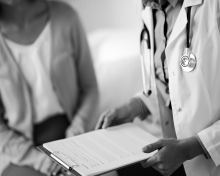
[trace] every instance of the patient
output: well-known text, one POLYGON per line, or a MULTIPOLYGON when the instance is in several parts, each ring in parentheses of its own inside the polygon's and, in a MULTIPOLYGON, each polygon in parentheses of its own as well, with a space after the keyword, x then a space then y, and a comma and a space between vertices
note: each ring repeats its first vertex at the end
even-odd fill
POLYGON ((36 146, 46 142, 84 133, 89 119, 92 115, 98 103, 98 92, 96 79, 90 53, 85 34, 77 15, 75 11, 68 6, 60 2, 40 0, 0 0, 0 108, 0 175, 7 176, 12 176, 29 175, 33 176, 56 175, 60 168, 42 153, 36 149, 36 146))

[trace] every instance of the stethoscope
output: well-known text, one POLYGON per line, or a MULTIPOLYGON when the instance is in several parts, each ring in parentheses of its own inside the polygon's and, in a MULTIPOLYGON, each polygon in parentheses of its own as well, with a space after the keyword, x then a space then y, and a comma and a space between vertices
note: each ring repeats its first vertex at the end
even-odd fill
MULTIPOLYGON (((145 24, 144 26, 140 36, 140 41, 141 61, 142 73, 143 81, 144 93, 146 96, 150 96, 152 92, 151 83, 152 68, 150 63, 154 61, 153 60, 151 57, 151 49, 150 34, 145 24), (147 74, 149 77, 149 82, 147 86, 146 80, 147 74), (148 63, 148 64, 146 63, 147 61, 148 63)), ((186 35, 187 38, 186 47, 184 50, 183 56, 180 59, 180 65, 183 71, 187 72, 191 72, 195 69, 197 61, 195 56, 190 50, 190 32, 191 12, 191 7, 188 7, 187 10, 187 18, 186 35)))
POLYGON ((191 14, 191 7, 188 7, 187 15, 187 19, 188 21, 186 29, 187 39, 186 47, 183 55, 180 59, 180 65, 185 72, 190 72, 194 70, 196 66, 196 62, 197 63, 195 55, 189 50, 190 46, 190 30, 191 14))

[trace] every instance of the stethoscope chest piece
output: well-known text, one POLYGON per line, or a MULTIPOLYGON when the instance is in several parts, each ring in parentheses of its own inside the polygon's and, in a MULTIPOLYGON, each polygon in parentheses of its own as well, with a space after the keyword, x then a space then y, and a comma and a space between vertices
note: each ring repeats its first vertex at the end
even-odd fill
POLYGON ((195 55, 193 53, 189 52, 188 48, 186 48, 184 54, 180 59, 180 65, 185 72, 190 72, 194 70, 196 66, 196 62, 197 63, 195 55))

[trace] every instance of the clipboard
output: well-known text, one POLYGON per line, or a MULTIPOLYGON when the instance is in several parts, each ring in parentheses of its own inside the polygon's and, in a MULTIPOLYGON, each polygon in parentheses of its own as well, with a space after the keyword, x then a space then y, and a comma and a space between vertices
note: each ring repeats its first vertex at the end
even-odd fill
POLYGON ((54 161, 66 170, 67 170, 75 176, 97 176, 116 170, 138 163, 148 158, 153 155, 156 151, 145 155, 142 151, 142 147, 149 143, 157 141, 158 139, 150 134, 139 127, 131 123, 121 125, 117 126, 106 129, 94 131, 77 136, 61 140, 50 142, 37 147, 40 151, 44 153, 54 161), (86 166, 89 162, 85 163, 79 162, 80 160, 73 154, 74 150, 78 152, 77 155, 80 155, 79 151, 81 146, 80 147, 80 142, 85 140, 89 140, 85 143, 89 145, 83 147, 87 149, 80 153, 84 155, 84 157, 88 156, 88 160, 91 159, 90 162, 91 163, 93 159, 93 164, 95 161, 94 157, 97 157, 96 163, 100 162, 98 166, 93 166, 84 170, 82 165, 86 166), (111 158, 108 156, 114 156, 121 155, 117 159, 104 163, 105 159, 101 160, 101 157, 97 155, 96 156, 94 151, 93 154, 94 158, 91 157, 92 150, 88 151, 93 145, 97 145, 97 152, 102 152, 99 150, 103 150, 110 152, 102 154, 104 157, 108 154, 107 158, 111 158), (129 153, 128 151, 123 153, 123 148, 125 151, 126 147, 124 143, 127 138, 132 140, 131 135, 134 141, 127 147, 130 148, 131 152, 128 156, 125 155, 129 153), (106 137, 102 139, 101 144, 96 143, 92 143, 98 135, 106 137), (70 143, 73 142, 78 142, 78 149, 73 145, 69 145, 73 148, 65 148, 65 143, 70 143), (98 146, 101 147, 107 141, 110 148, 98 148, 98 146), (141 137, 143 138, 141 143, 137 146, 134 142, 141 142, 141 137), (140 151, 135 152, 136 148, 140 151), (112 134, 112 142, 110 139, 112 134), (133 146, 135 150, 131 150, 133 146), (138 140, 138 138, 137 134, 140 135, 138 140), (114 138, 118 137, 118 140, 114 138), (114 150, 115 154, 112 152, 114 150), (122 140, 121 142, 117 141, 122 140))
MULTIPOLYGON (((60 165, 62 167, 70 172, 75 176, 83 176, 81 175, 72 168, 74 167, 70 167, 72 166, 68 164, 68 161, 59 159, 60 158, 56 156, 45 148, 43 146, 44 145, 38 146, 37 147, 38 149, 49 157, 54 161, 60 165)), ((75 162, 74 164, 76 164, 75 162)))
MULTIPOLYGON (((74 170, 74 168, 67 167, 69 168, 67 168, 63 162, 60 162, 59 159, 56 159, 52 157, 51 156, 52 153, 46 149, 41 145, 41 146, 36 147, 42 152, 52 159, 54 161, 60 165, 61 167, 65 169, 72 174, 74 175, 72 176, 82 176, 82 175, 78 173, 78 172, 74 170)), ((116 169, 113 169, 106 172, 104 172, 100 174, 94 175, 95 176, 100 176, 107 173, 120 169, 136 164, 142 162, 140 161, 136 162, 134 162, 134 163, 123 166, 116 169)))

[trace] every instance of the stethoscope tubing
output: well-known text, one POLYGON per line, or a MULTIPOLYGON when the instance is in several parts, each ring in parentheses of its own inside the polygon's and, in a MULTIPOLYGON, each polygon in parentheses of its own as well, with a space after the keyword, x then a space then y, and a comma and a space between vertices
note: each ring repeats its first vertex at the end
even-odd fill
MULTIPOLYGON (((150 33, 145 23, 140 36, 141 58, 141 64, 142 70, 143 86, 145 95, 149 96, 151 93, 152 92, 151 87, 151 79, 152 73, 151 62, 154 62, 152 56, 151 58, 152 47, 151 49, 151 44, 150 33), (146 65, 146 59, 148 59, 150 66, 149 66, 147 70, 146 65), (147 79, 147 71, 149 71, 148 77, 149 82, 147 87, 146 77, 147 79), (145 53, 147 50, 147 56, 146 53, 145 53), (146 88, 149 86, 149 89, 146 88)), ((185 51, 187 51, 188 53, 190 46, 190 40, 191 16, 191 7, 188 7, 187 10, 187 18, 186 35, 186 47, 185 51)), ((190 57, 191 55, 193 60, 192 63, 193 61, 196 66, 196 60, 195 56, 191 53, 186 54, 189 55, 189 60, 191 59, 190 57)), ((181 66, 184 71, 188 72, 192 71, 195 67, 194 65, 189 71, 181 66)), ((153 22, 147 22, 151 24, 153 22)), ((181 59, 183 58, 182 56, 181 59)))
POLYGON ((186 48, 190 48, 190 34, 191 20, 191 7, 188 7, 187 14, 187 19, 188 23, 187 21, 186 34, 187 34, 186 37, 187 37, 186 48))

